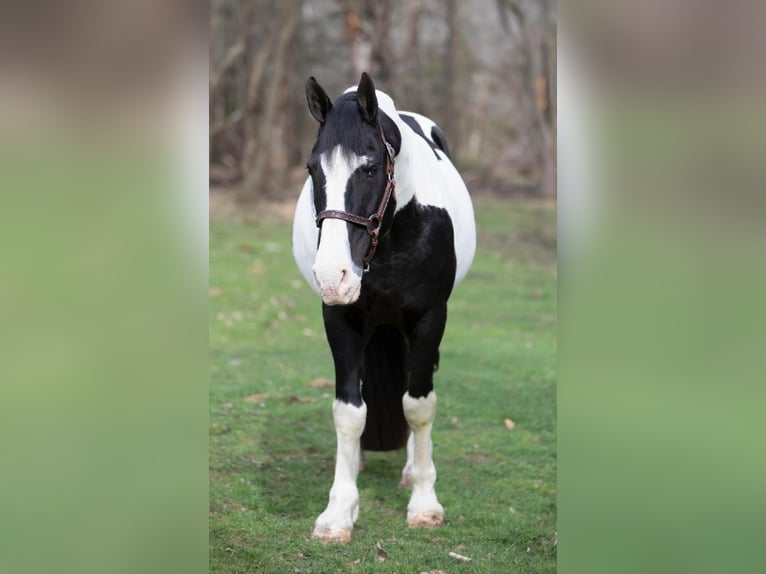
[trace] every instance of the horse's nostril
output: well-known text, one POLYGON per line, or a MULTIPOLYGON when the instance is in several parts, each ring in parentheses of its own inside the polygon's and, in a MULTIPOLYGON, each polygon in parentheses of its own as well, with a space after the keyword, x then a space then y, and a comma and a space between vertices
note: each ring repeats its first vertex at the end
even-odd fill
POLYGON ((341 277, 339 285, 345 288, 347 288, 349 284, 352 280, 352 275, 349 269, 343 268, 341 271, 341 277))
POLYGON ((330 289, 335 291, 339 291, 346 287, 351 280, 350 268, 336 268, 331 270, 321 269, 312 269, 313 279, 317 288, 322 289, 330 289))

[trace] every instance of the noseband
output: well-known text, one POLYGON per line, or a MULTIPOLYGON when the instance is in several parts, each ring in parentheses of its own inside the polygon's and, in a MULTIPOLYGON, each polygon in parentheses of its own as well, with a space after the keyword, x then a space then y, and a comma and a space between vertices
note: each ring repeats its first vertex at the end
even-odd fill
POLYGON ((381 124, 380 129, 381 138, 386 148, 386 165, 387 183, 383 196, 376 212, 367 218, 340 210, 325 210, 316 215, 316 226, 321 228, 321 222, 325 219, 339 219, 365 228, 370 237, 370 246, 364 261, 364 272, 369 271, 369 265, 374 256, 378 244, 381 225, 391 196, 395 188, 394 171, 394 149, 385 138, 381 124))

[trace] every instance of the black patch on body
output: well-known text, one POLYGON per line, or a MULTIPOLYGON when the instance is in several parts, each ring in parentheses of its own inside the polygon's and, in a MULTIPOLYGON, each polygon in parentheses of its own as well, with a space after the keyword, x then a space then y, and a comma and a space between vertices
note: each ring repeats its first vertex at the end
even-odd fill
POLYGON ((437 159, 441 161, 442 158, 436 152, 437 148, 442 151, 451 159, 451 155, 448 148, 446 137, 441 129, 436 125, 432 128, 431 133, 432 139, 426 136, 417 120, 413 117, 403 113, 399 113, 399 117, 418 135, 426 142, 433 151, 437 159))
MULTIPOLYGON (((371 263, 370 270, 363 278, 361 299, 365 294, 369 295, 369 303, 384 304, 386 315, 398 306, 414 312, 428 308, 436 301, 446 301, 450 294, 454 283, 456 271, 456 257, 454 245, 454 231, 451 219, 445 208, 421 205, 414 198, 395 215, 390 232, 382 238, 375 258, 371 263)), ((406 325, 406 310, 402 318, 406 325)))
POLYGON ((432 139, 436 144, 447 156, 451 160, 452 158, 447 141, 446 136, 442 130, 439 126, 435 124, 432 128, 431 133, 432 139))

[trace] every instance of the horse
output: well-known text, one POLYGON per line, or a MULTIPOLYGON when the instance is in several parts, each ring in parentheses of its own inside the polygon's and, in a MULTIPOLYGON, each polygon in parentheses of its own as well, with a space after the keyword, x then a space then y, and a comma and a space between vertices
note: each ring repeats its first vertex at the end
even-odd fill
POLYGON ((397 111, 391 96, 377 90, 368 74, 362 73, 358 86, 349 88, 333 102, 313 76, 306 81, 306 97, 310 114, 319 122, 318 135, 307 163, 308 175, 296 205, 292 234, 292 252, 302 276, 321 297, 324 327, 335 367, 335 396, 331 408, 337 440, 335 471, 327 507, 316 520, 311 537, 326 542, 348 542, 359 512, 358 475, 362 450, 385 451, 407 448, 401 484, 412 487, 406 518, 407 526, 431 528, 443 524, 444 511, 435 494, 436 471, 432 458, 431 432, 437 404, 432 379, 439 363, 439 348, 446 324, 448 297, 469 271, 477 245, 473 208, 469 193, 453 163, 444 133, 433 121, 417 113, 397 111))

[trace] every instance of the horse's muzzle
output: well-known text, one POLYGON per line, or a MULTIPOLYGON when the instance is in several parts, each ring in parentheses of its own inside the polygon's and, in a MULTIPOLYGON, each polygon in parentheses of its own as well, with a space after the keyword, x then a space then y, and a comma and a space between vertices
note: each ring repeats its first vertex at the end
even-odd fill
POLYGON ((319 268, 315 265, 313 271, 315 284, 321 296, 324 303, 328 305, 346 305, 355 303, 359 297, 361 289, 361 278, 350 269, 340 268, 333 269, 319 268))

